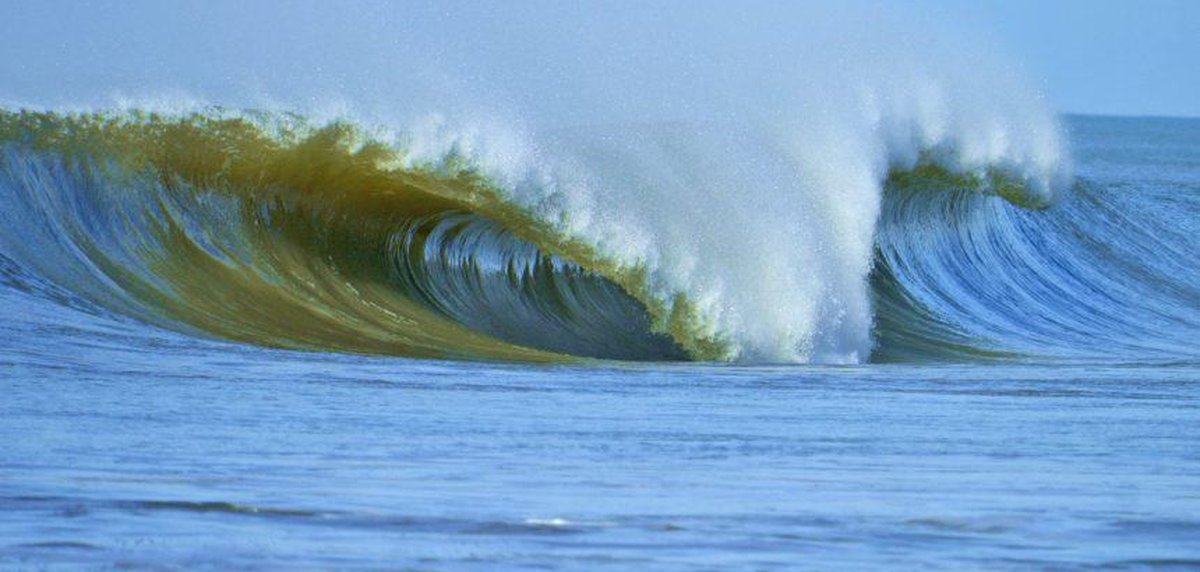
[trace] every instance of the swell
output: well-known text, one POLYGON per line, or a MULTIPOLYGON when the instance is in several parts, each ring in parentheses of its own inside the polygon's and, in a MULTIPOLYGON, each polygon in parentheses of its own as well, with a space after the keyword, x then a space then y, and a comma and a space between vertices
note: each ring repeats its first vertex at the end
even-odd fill
MULTIPOLYGON (((138 113, 77 116, 0 111, 0 186, 5 194, 0 242, 5 283, 82 308, 90 305, 178 331, 273 347, 439 358, 556 361, 590 358, 632 360, 729 359, 734 338, 712 329, 703 304, 688 291, 664 291, 655 283, 653 262, 616 257, 513 198, 513 189, 488 177, 472 158, 452 151, 431 162, 415 162, 403 147, 379 143, 345 122, 312 128, 300 118, 246 113, 167 117, 138 113)), ((957 174, 930 152, 892 167, 885 182, 871 280, 875 361, 924 361, 1095 357, 1098 335, 1107 351, 1168 356, 1195 351, 1196 261, 1185 248, 1187 231, 1131 216, 1145 197, 1119 195, 1084 179, 1056 206, 1044 210, 1019 174, 999 168, 957 174), (1113 224, 1133 230, 1124 238, 1104 230, 1113 224)), ((770 276, 739 276, 741 281, 770 280, 770 276)))
POLYGON ((1052 209, 1025 209, 975 193, 950 190, 925 182, 892 182, 880 224, 877 245, 878 260, 872 278, 877 310, 877 360, 945 360, 1044 359, 1098 361, 1151 359, 1168 360, 1200 354, 1200 285, 1200 256, 1190 247, 1200 219, 1200 195, 1190 188, 1129 188, 1082 176, 1052 209))

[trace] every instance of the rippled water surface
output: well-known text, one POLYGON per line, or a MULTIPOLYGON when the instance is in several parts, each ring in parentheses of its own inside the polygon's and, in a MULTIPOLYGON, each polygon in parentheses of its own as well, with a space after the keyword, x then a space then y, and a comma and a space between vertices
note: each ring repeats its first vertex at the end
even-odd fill
POLYGON ((0 405, 0 569, 89 566, 214 568, 619 569, 769 569, 841 565, 993 568, 1200 565, 1200 443, 1196 438, 1200 393, 1195 364, 1112 366, 961 366, 740 369, 729 367, 632 367, 538 368, 395 361, 264 351, 145 333, 125 336, 109 324, 20 324, 59 341, 53 348, 31 342, 7 348, 2 365, 6 397, 0 405))

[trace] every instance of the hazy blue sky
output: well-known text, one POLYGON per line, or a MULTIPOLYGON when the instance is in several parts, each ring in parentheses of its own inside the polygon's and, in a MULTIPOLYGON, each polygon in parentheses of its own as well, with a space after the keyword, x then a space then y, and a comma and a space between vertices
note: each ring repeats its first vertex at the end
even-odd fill
POLYGON ((1074 112, 1109 114, 1135 114, 1200 116, 1200 0, 963 0, 921 2, 921 8, 941 12, 946 19, 962 21, 964 26, 996 35, 1008 53, 1025 67, 1034 81, 1040 84, 1057 109, 1074 112))
MULTIPOLYGON (((1057 110, 1082 113, 1200 116, 1200 0, 919 0, 816 7, 796 2, 746 5, 730 1, 697 8, 692 2, 605 4, 583 7, 567 2, 354 2, 213 1, 209 2, 107 1, 0 1, 0 100, 39 104, 78 102, 113 93, 133 95, 174 89, 206 98, 229 87, 278 95, 320 88, 354 93, 368 88, 425 100, 451 91, 489 90, 489 77, 504 74, 507 91, 538 93, 552 109, 555 98, 585 97, 602 74, 627 73, 631 89, 668 74, 680 89, 704 85, 688 81, 701 65, 687 59, 688 50, 709 61, 721 58, 721 45, 748 45, 776 57, 800 44, 789 44, 789 35, 813 34, 813 13, 856 12, 854 17, 868 22, 876 11, 936 24, 930 29, 953 29, 970 43, 999 44, 1057 110)), ((670 96, 665 90, 641 95, 645 99, 670 96)))

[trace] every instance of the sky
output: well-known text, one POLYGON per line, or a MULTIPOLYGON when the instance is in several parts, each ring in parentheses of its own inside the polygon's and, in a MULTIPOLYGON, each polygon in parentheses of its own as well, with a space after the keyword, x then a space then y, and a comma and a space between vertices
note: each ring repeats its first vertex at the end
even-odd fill
POLYGON ((1058 110, 1077 113, 1200 117, 1200 0, 965 0, 921 2, 920 8, 995 36, 1010 56, 1021 64, 1058 110))
MULTIPOLYGON (((1057 111, 1088 114, 1200 116, 1200 0, 923 0, 848 3, 610 2, 591 4, 525 0, 498 2, 419 1, 403 2, 232 1, 184 2, 83 0, 30 2, 0 0, 0 102, 54 106, 111 95, 182 94, 203 99, 230 87, 269 99, 288 93, 377 92, 377 99, 448 100, 453 93, 473 102, 487 97, 501 69, 506 89, 525 106, 536 93, 537 104, 553 109, 558 99, 618 101, 670 77, 675 93, 702 91, 734 101, 756 86, 696 82, 692 76, 728 67, 741 77, 770 78, 772 64, 822 42, 836 44, 838 35, 872 35, 872 18, 926 22, 931 35, 956 35, 960 44, 989 45, 983 52, 1002 51, 1057 111), (795 36, 830 33, 826 40, 799 42, 795 36), (824 31, 820 22, 829 16, 844 23, 824 31), (742 69, 759 63, 764 68, 751 76, 742 69), (736 57, 737 52, 767 54, 765 58, 736 57), (615 93, 615 84, 628 86, 631 93, 615 93)), ((880 59, 888 56, 887 45, 876 44, 880 59)))

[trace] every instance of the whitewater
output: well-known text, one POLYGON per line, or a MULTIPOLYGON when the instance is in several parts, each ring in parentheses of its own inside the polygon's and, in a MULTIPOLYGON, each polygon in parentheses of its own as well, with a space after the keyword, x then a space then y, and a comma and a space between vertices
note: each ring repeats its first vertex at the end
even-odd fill
MULTIPOLYGON (((635 329, 626 345, 664 345, 649 338, 666 334, 693 358, 758 362, 860 362, 871 356, 873 318, 868 280, 875 258, 876 227, 888 180, 917 179, 953 192, 1001 195, 1027 207, 1047 204, 1066 175, 1056 170, 1053 122, 1046 126, 1048 156, 1009 147, 1004 132, 978 130, 992 145, 945 141, 939 124, 911 124, 900 146, 877 140, 897 130, 874 124, 860 142, 836 135, 806 137, 818 148, 792 150, 779 138, 735 126, 692 128, 653 126, 559 134, 549 144, 555 154, 512 144, 496 152, 485 139, 435 132, 397 135, 406 142, 368 140, 354 125, 288 126, 278 116, 207 112, 176 118, 130 112, 86 115, 10 113, 4 116, 9 239, 44 276, 79 268, 94 275, 69 279, 68 288, 91 294, 103 306, 125 297, 129 312, 172 313, 168 326, 214 328, 195 322, 235 308, 187 312, 223 289, 246 290, 230 276, 210 276, 209 292, 188 293, 179 287, 200 275, 199 260, 169 272, 148 264, 210 254, 204 263, 277 274, 272 297, 296 296, 278 251, 300 245, 303 266, 328 258, 324 270, 356 289, 354 272, 376 274, 366 287, 388 282, 458 326, 512 343, 510 330, 539 329, 526 343, 539 350, 561 336, 613 337, 635 329), (639 301, 651 318, 643 325, 630 303, 598 286, 575 285, 599 281, 620 287, 639 301), (256 228, 316 218, 287 238, 255 236, 256 228), (565 308, 543 308, 560 296, 558 281, 574 289, 565 308), (183 237, 161 237, 162 224, 184 228, 183 237), (330 254, 327 234, 352 242, 330 254), (554 322, 582 316, 565 331, 553 333, 554 322), (536 264, 549 265, 551 276, 539 282, 536 264), (516 272, 534 276, 505 282, 497 277, 516 272), (881 154, 834 149, 859 145, 881 154), (824 161, 811 154, 832 153, 838 160, 824 161), (41 237, 31 224, 58 234, 41 237)), ((396 313, 383 303, 378 309, 355 309, 396 332, 407 326, 385 324, 396 313)), ((441 355, 454 355, 459 340, 444 338, 441 355)), ((614 358, 579 341, 578 353, 614 358)), ((372 353, 416 355, 399 345, 393 351, 377 346, 372 353)), ((279 344, 301 333, 272 330, 279 344)), ((250 321, 248 331, 273 327, 250 321)), ((236 340, 239 332, 217 331, 236 340)))
POLYGON ((893 8, 680 5, 602 6, 353 3, 344 7, 213 4, 207 8, 132 3, 102 10, 22 6, 0 40, 7 77, 0 85, 0 515, 0 568, 423 569, 1055 569, 1196 567, 1196 406, 1200 398, 1200 125, 1195 119, 1060 115, 1037 82, 978 30, 893 8), (58 27, 104 31, 47 44, 58 27))

